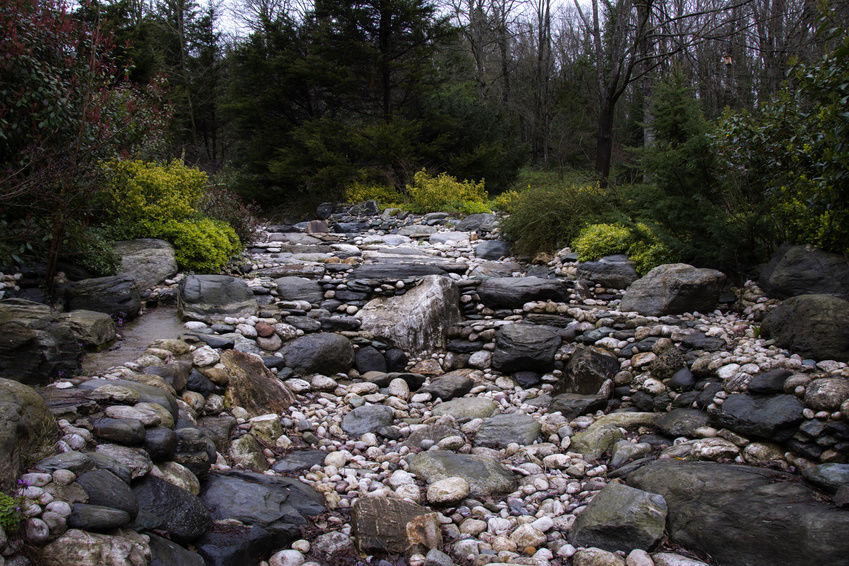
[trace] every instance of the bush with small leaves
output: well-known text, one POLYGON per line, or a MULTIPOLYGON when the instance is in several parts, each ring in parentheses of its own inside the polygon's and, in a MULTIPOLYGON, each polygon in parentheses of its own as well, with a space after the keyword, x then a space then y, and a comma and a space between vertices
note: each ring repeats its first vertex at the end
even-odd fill
POLYGON ((597 260, 605 256, 626 253, 633 242, 633 237, 631 231, 621 224, 593 224, 582 229, 579 235, 572 243, 572 249, 578 253, 578 260, 584 262, 597 260))
POLYGON ((406 187, 412 201, 405 206, 413 212, 420 213, 437 211, 461 213, 465 214, 484 213, 491 212, 488 203, 488 197, 483 181, 476 183, 472 181, 459 181, 446 173, 442 173, 435 177, 429 176, 425 170, 415 173, 413 184, 406 187))
POLYGON ((355 182, 346 187, 344 195, 345 201, 354 204, 364 202, 370 200, 374 200, 381 205, 386 206, 390 205, 397 206, 405 202, 408 198, 395 189, 385 185, 355 182))
POLYGON ((170 221, 159 229, 155 236, 166 239, 174 245, 176 260, 182 268, 197 272, 215 272, 225 265, 230 258, 240 251, 241 245, 238 237, 232 227, 225 222, 208 218, 193 218, 179 221, 174 220, 170 221))

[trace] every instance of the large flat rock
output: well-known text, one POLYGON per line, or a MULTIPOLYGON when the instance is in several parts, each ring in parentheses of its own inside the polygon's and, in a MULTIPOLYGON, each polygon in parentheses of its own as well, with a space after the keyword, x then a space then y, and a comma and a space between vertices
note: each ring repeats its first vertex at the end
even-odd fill
POLYGON ((535 277, 524 277, 520 278, 506 277, 493 277, 483 281, 478 290, 482 303, 491 308, 521 308, 527 301, 552 300, 558 302, 565 300, 567 296, 567 290, 564 281, 553 279, 543 279, 535 277))

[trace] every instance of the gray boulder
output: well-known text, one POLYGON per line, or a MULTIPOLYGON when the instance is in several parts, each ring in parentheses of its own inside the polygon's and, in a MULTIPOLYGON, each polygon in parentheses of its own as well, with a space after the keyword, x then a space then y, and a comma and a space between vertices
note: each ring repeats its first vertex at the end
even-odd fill
POLYGON ((803 419, 803 405, 795 395, 783 395, 753 396, 745 394, 734 394, 729 396, 722 405, 719 411, 712 416, 715 424, 729 429, 742 435, 772 440, 779 442, 789 439, 795 432, 797 426, 803 419))
POLYGON ((350 340, 338 334, 330 333, 316 333, 297 338, 284 347, 283 352, 286 363, 295 373, 303 375, 314 373, 329 375, 339 372, 346 372, 352 367, 354 360, 354 350, 350 340))
POLYGON ((429 483, 452 477, 461 477, 467 480, 471 488, 471 496, 476 497, 482 497, 493 494, 507 493, 514 490, 516 486, 516 479, 512 472, 495 459, 482 456, 462 454, 440 450, 428 450, 408 457, 409 470, 429 483))
POLYGON ((141 307, 140 291, 133 277, 126 275, 111 276, 81 280, 67 284, 64 290, 67 311, 80 309, 101 312, 123 320, 131 320, 137 317, 141 307))
POLYGON ((485 397, 463 397, 444 402, 433 407, 433 414, 436 416, 449 415, 458 421, 466 421, 477 418, 486 418, 493 414, 498 407, 497 403, 485 397))
POLYGON ((478 293, 483 303, 489 308, 505 308, 510 309, 521 308, 526 302, 544 300, 563 301, 567 296, 567 290, 563 281, 555 279, 543 279, 535 277, 524 277, 520 278, 506 277, 495 277, 484 280, 478 289, 478 293))
POLYGON ((35 390, 18 382, 0 378, 0 491, 10 493, 15 485, 16 478, 25 469, 54 452, 59 430, 54 418, 43 400, 35 390))
POLYGON ((178 564, 181 566, 204 566, 204 561, 202 557, 196 553, 186 549, 172 541, 148 532, 146 535, 149 539, 149 544, 151 555, 151 561, 150 566, 173 566, 178 564))
POLYGON ((278 297, 283 300, 303 300, 312 303, 317 303, 323 300, 324 293, 320 284, 316 281, 301 277, 282 277, 275 280, 277 287, 278 297))
POLYGON ((668 504, 667 531, 671 541, 692 551, 711 556, 717 563, 744 566, 807 566, 811 564, 842 564, 849 553, 849 539, 845 535, 849 526, 849 512, 819 501, 811 490, 794 481, 792 475, 767 469, 705 462, 681 462, 673 460, 660 460, 639 468, 627 477, 627 483, 634 487, 662 495, 668 504))
POLYGON ((579 279, 587 279, 608 288, 625 289, 632 283, 638 279, 638 275, 633 265, 626 256, 618 255, 613 256, 606 256, 597 261, 580 263, 578 266, 577 275, 579 279))
POLYGON ((551 398, 551 402, 548 407, 548 413, 560 412, 566 419, 573 419, 581 415, 599 410, 603 410, 607 407, 608 399, 606 396, 590 394, 566 393, 562 393, 551 398))
POLYGON ((178 268, 173 247, 167 241, 156 239, 138 239, 114 242, 114 250, 121 260, 119 274, 131 277, 136 283, 138 289, 144 290, 154 286, 177 273, 178 268))
POLYGON ((793 297, 784 301, 764 317, 761 327, 761 331, 765 337, 774 338, 777 344, 803 356, 821 360, 828 359, 842 361, 849 361, 849 301, 830 295, 813 294, 793 297))
POLYGON ((202 536, 211 526, 210 514, 200 499, 191 493, 157 477, 147 475, 132 487, 139 507, 139 514, 135 521, 145 528, 163 530, 178 542, 191 542, 202 536))
POLYGON ((460 320, 458 286, 450 278, 430 275, 422 278, 419 285, 407 291, 404 295, 374 299, 365 305, 355 316, 361 321, 360 331, 371 332, 375 337, 390 341, 393 345, 406 351, 425 352, 444 347, 446 342, 448 329, 460 320))
POLYGON ((578 517, 569 535, 569 542, 576 546, 601 548, 610 551, 640 549, 648 549, 656 545, 663 536, 667 511, 667 505, 663 496, 617 483, 610 483, 596 494, 583 512, 578 517))
POLYGON ((61 314, 51 310, 48 306, 20 299, 7 299, 0 302, 0 376, 29 384, 44 384, 52 378, 65 374, 72 375, 78 366, 78 358, 81 351, 77 335, 69 322, 61 314))
POLYGON ((816 294, 828 294, 849 300, 849 261, 844 256, 828 253, 809 245, 805 246, 797 245, 793 246, 785 245, 778 250, 761 274, 759 282, 763 290, 771 297, 782 299, 801 295, 816 294))
POLYGON ((539 422, 529 415, 520 413, 512 414, 499 414, 485 420, 478 431, 475 438, 475 445, 494 448, 504 448, 513 442, 523 446, 531 445, 538 438, 541 427, 539 422))
POLYGON ((841 463, 823 463, 806 468, 802 471, 802 475, 805 479, 830 493, 834 493, 843 488, 849 487, 849 464, 841 463))
POLYGON ((147 540, 141 535, 131 530, 119 531, 109 535, 92 533, 77 529, 70 529, 41 549, 37 563, 43 566, 98 566, 109 565, 136 566, 148 566, 151 562, 151 555, 147 540))
POLYGON ((401 279, 420 278, 430 275, 445 275, 446 271, 437 265, 432 264, 392 261, 393 262, 371 263, 364 263, 354 269, 349 276, 349 280, 358 279, 386 280, 395 281, 401 279))
POLYGON ((619 370, 620 365, 617 357, 603 349, 591 346, 579 346, 570 358, 565 368, 556 390, 561 393, 577 393, 585 395, 597 395, 605 381, 612 379, 619 370))
POLYGON ((468 216, 455 225, 455 229, 461 231, 473 232, 474 231, 482 231, 484 232, 491 231, 497 226, 498 222, 496 217, 494 214, 484 213, 476 213, 468 216))
POLYGON ((659 316, 689 312, 710 312, 716 307, 721 289, 725 281, 725 275, 716 270, 695 268, 689 264, 664 264, 651 270, 647 275, 636 281, 626 290, 619 307, 621 311, 635 311, 648 316, 659 316))
POLYGON ((430 393, 433 398, 437 398, 446 401, 463 396, 471 390, 474 384, 473 380, 469 376, 470 370, 458 370, 436 378, 428 385, 419 390, 423 393, 430 393))
POLYGON ((391 425, 394 419, 394 412, 392 408, 384 405, 364 405, 354 409, 345 415, 341 424, 342 429, 348 434, 355 436, 359 436, 366 433, 375 432, 384 427, 391 425))
POLYGON ((534 371, 545 372, 554 368, 554 356, 561 343, 561 338, 558 332, 551 328, 543 326, 524 324, 509 324, 499 329, 496 339, 496 346, 492 358, 492 367, 505 373, 510 373, 516 371, 534 371))
POLYGON ((243 279, 223 275, 190 275, 181 282, 178 300, 178 311, 183 318, 212 323, 220 321, 226 317, 247 317, 256 315, 258 308, 257 302, 252 292, 243 279))
POLYGON ((61 317, 67 322, 77 339, 84 347, 98 349, 111 343, 116 337, 116 326, 112 317, 105 313, 87 310, 75 310, 67 313, 62 313, 61 317))
POLYGON ((487 260, 497 260, 510 255, 511 249, 510 244, 502 240, 483 240, 474 247, 475 256, 487 260))

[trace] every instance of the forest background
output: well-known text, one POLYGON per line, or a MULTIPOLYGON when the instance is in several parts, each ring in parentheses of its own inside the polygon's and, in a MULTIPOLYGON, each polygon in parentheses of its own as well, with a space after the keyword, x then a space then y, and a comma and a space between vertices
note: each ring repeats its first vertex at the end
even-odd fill
POLYGON ((0 7, 0 247, 6 265, 44 258, 48 280, 64 262, 76 263, 95 275, 115 270, 108 244, 117 238, 155 236, 175 242, 183 267, 213 271, 250 238, 254 214, 278 217, 355 195, 401 205, 425 185, 447 193, 485 187, 483 195, 441 199, 461 213, 499 207, 512 214, 504 228, 520 252, 532 254, 575 242, 584 260, 605 253, 629 253, 642 271, 664 261, 686 261, 742 274, 784 242, 810 243, 844 255, 849 249, 849 7, 847 0, 602 0, 554 4, 549 0, 242 0, 234 7, 187 0, 86 0, 70 7, 55 0, 9 0, 0 7), (238 18, 239 35, 223 33, 238 18))

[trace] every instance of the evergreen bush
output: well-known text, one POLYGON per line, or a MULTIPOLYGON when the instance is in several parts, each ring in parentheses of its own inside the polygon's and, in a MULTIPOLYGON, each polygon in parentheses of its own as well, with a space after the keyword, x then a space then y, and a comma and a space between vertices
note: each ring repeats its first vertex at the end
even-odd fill
POLYGON ((633 242, 633 237, 631 231, 621 224, 592 224, 582 229, 578 237, 573 241, 571 246, 578 254, 578 260, 584 262, 597 260, 605 256, 626 253, 633 242))

